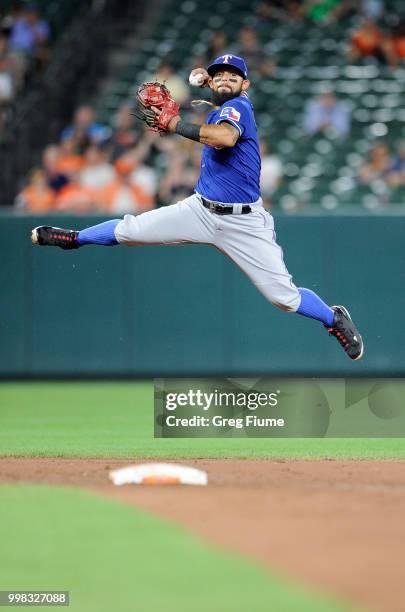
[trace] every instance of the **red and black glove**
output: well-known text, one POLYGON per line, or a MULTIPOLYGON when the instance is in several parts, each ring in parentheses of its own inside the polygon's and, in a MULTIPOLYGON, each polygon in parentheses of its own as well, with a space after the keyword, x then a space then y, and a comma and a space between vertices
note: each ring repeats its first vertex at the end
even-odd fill
POLYGON ((136 106, 134 114, 136 117, 146 123, 151 130, 156 131, 162 134, 168 131, 167 128, 172 118, 179 116, 180 110, 179 106, 171 96, 170 92, 165 85, 156 81, 157 82, 148 82, 143 84, 138 88, 136 96, 136 106), (158 111, 153 110, 154 108, 158 111))

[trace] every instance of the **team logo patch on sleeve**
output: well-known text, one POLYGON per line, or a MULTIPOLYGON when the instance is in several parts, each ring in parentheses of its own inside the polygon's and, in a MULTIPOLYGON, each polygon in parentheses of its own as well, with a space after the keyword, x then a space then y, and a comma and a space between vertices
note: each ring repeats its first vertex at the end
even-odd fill
POLYGON ((231 120, 238 121, 240 120, 240 112, 239 112, 233 107, 224 107, 220 113, 220 117, 225 117, 231 120))

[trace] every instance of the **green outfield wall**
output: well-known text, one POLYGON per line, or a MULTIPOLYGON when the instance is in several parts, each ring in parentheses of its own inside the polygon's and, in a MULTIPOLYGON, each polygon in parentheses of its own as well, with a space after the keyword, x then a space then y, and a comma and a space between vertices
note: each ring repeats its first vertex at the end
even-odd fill
POLYGON ((286 263, 297 285, 314 289, 329 303, 346 305, 362 331, 366 347, 365 358, 359 363, 348 360, 334 339, 330 338, 319 323, 279 311, 268 303, 233 264, 220 253, 207 246, 154 247, 88 247, 72 252, 34 247, 30 243, 30 229, 44 223, 79 228, 104 220, 98 217, 28 218, 3 215, 0 219, 1 235, 1 269, 0 372, 2 377, 25 376, 127 375, 145 377, 160 375, 227 375, 265 373, 269 374, 332 375, 376 375, 405 374, 405 216, 325 216, 317 215, 281 217, 276 218, 277 237, 284 250, 286 263))

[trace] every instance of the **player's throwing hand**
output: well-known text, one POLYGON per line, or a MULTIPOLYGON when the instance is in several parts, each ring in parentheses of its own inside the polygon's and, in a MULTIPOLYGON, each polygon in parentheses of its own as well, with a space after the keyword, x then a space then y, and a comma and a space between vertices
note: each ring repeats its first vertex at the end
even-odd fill
POLYGON ((196 87, 203 88, 208 86, 209 76, 208 71, 204 68, 197 68, 192 70, 189 76, 189 85, 196 87))

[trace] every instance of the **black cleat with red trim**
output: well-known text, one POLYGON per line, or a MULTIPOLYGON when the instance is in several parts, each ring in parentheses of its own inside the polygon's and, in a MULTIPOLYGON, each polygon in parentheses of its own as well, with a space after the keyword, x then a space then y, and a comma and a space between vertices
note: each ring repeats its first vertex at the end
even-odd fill
POLYGON ((48 226, 40 226, 33 229, 31 236, 32 243, 42 246, 56 246, 65 250, 72 249, 76 249, 80 247, 77 238, 79 232, 77 231, 48 226))
POLYGON ((349 357, 353 360, 358 360, 363 356, 364 350, 364 346, 362 338, 354 324, 347 309, 340 305, 341 306, 331 306, 335 314, 333 324, 331 327, 325 326, 328 330, 329 334, 335 336, 349 357))

